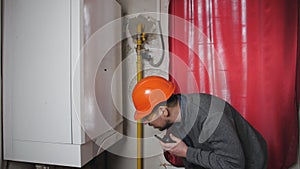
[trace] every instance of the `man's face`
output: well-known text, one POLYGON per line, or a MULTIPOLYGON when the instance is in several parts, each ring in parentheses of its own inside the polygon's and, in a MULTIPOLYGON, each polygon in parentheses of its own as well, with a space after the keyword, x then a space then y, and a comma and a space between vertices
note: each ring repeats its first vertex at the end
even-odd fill
POLYGON ((164 117, 164 113, 158 109, 159 110, 157 110, 149 115, 145 118, 144 117, 143 123, 153 127, 154 128, 159 130, 162 131, 168 128, 173 124, 171 123, 164 117))

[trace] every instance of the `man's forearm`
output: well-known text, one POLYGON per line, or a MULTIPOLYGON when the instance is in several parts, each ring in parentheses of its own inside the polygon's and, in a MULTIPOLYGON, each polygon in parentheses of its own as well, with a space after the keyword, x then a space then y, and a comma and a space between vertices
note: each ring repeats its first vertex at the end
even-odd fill
POLYGON ((187 161, 197 165, 199 165, 206 168, 223 169, 224 168, 239 169, 243 169, 245 165, 245 161, 244 156, 243 154, 238 154, 230 156, 219 155, 215 153, 212 151, 206 151, 199 149, 190 147, 189 146, 187 150, 186 159, 187 161))

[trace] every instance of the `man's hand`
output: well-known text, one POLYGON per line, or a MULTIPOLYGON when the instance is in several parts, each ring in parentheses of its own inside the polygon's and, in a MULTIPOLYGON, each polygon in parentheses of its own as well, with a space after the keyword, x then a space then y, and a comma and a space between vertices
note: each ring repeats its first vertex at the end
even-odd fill
POLYGON ((177 143, 165 143, 161 141, 160 140, 160 144, 161 144, 163 149, 170 152, 170 153, 175 155, 179 157, 186 157, 187 150, 188 148, 187 146, 183 141, 176 137, 171 134, 170 133, 170 138, 177 143))

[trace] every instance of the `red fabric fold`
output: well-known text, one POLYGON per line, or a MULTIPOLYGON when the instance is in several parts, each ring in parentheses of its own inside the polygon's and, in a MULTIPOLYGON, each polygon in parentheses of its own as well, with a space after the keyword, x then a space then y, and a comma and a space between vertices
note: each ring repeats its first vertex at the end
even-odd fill
POLYGON ((171 55, 170 64, 170 78, 178 84, 177 92, 186 93, 200 92, 213 94, 226 100, 236 108, 256 129, 262 133, 268 144, 269 164, 268 169, 284 169, 289 167, 297 161, 298 141, 298 124, 297 105, 299 101, 299 64, 297 68, 298 18, 298 0, 267 0, 263 1, 257 0, 239 0, 235 1, 221 0, 171 0, 169 9, 170 19, 170 34, 169 43, 171 55))

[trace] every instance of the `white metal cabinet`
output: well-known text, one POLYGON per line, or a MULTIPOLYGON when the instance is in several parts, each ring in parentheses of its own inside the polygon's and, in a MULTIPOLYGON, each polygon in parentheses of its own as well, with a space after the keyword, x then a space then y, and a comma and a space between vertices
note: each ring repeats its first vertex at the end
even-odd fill
POLYGON ((4 159, 11 160, 81 167, 98 153, 99 145, 106 148, 118 141, 122 136, 121 71, 120 67, 121 59, 121 48, 120 44, 121 34, 121 20, 115 20, 121 17, 121 8, 117 2, 108 0, 4 0, 3 71, 3 91, 4 159))

